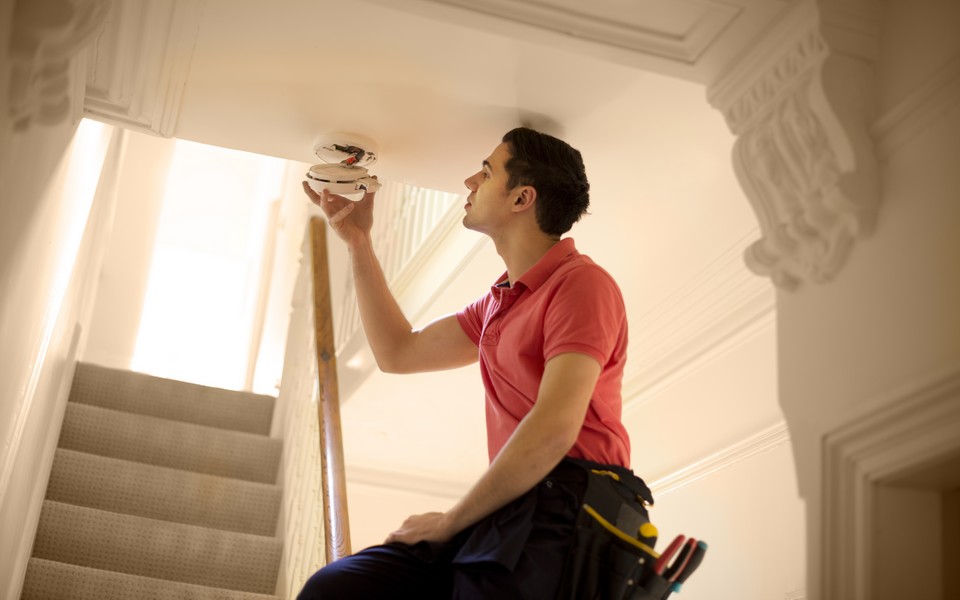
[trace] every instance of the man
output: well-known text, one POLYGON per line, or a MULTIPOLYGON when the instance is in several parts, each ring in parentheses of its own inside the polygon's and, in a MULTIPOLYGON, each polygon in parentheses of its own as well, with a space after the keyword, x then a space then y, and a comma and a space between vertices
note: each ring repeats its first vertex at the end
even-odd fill
POLYGON ((523 127, 509 131, 476 173, 464 181, 469 190, 463 225, 490 236, 507 269, 486 295, 456 314, 444 317, 414 331, 391 294, 370 243, 374 194, 355 202, 327 193, 319 196, 304 184, 305 193, 324 210, 333 229, 347 243, 364 328, 380 369, 396 374, 456 368, 479 360, 486 397, 489 468, 460 501, 447 512, 410 516, 384 543, 338 561, 317 572, 305 586, 300 598, 489 598, 550 598, 556 594, 586 483, 585 466, 605 467, 629 479, 629 438, 621 422, 620 386, 626 354, 627 328, 623 300, 613 278, 576 249, 572 239, 560 239, 587 210, 589 186, 580 152, 558 139, 523 127))

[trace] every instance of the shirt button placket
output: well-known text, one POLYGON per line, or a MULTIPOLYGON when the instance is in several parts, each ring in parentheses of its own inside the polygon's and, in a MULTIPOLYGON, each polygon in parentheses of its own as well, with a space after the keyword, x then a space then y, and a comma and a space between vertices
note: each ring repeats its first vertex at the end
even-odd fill
POLYGON ((497 290, 499 295, 498 300, 498 307, 497 312, 489 319, 483 339, 483 343, 491 345, 497 344, 499 340, 501 325, 507 311, 515 301, 518 295, 516 290, 512 288, 502 288, 497 290))

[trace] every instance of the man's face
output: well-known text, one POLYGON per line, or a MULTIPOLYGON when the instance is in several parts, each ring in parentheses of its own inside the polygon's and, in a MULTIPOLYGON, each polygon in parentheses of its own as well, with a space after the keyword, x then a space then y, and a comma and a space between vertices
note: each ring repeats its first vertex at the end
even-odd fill
POLYGON ((510 209, 514 190, 507 190, 508 174, 504 165, 510 157, 509 146, 501 142, 486 160, 482 161, 482 168, 464 182, 470 193, 464 208, 466 213, 462 222, 466 228, 487 233, 495 232, 498 225, 508 218, 511 213, 510 209))

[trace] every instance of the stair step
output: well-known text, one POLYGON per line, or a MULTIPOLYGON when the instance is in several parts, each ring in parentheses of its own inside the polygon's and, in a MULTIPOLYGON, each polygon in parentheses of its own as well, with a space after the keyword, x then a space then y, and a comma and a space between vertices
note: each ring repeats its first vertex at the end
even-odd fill
POLYGON ((278 486, 185 471, 57 448, 45 499, 113 512, 263 536, 275 535, 282 493, 278 486))
POLYGON ((283 543, 278 539, 155 520, 44 500, 33 550, 33 557, 98 569, 212 587, 266 594, 272 594, 275 590, 283 543))
POLYGON ((219 429, 107 409, 68 401, 59 443, 61 448, 171 468, 271 484, 276 481, 282 445, 280 440, 254 434, 219 429))
POLYGON ((21 596, 21 600, 177 600, 280 600, 276 596, 221 589, 132 575, 36 558, 30 558, 21 596))
POLYGON ((112 369, 86 363, 78 363, 69 399, 74 402, 172 420, 269 436, 275 401, 273 397, 245 392, 226 390, 162 378, 134 372, 112 369))

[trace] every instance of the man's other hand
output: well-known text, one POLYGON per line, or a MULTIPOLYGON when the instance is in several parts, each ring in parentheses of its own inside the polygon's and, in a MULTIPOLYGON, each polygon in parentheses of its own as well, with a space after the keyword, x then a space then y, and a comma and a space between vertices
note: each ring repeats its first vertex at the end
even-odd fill
POLYGON ((450 526, 446 513, 432 512, 419 515, 414 515, 407 518, 399 529, 387 536, 385 543, 392 543, 396 542, 411 545, 421 541, 438 542, 447 542, 458 532, 450 526))

